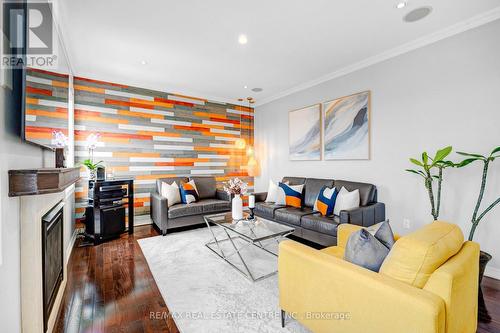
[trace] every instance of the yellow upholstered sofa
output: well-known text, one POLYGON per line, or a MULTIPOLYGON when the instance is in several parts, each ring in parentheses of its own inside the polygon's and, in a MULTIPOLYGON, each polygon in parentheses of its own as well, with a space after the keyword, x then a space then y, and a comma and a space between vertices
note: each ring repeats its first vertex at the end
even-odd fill
POLYGON ((477 243, 464 241, 462 232, 456 225, 443 222, 434 222, 411 234, 400 238, 396 242, 378 273, 363 268, 343 260, 344 248, 351 233, 361 228, 347 223, 338 228, 338 245, 320 250, 289 240, 281 242, 279 252, 279 278, 280 306, 285 317, 293 317, 315 333, 365 333, 474 333, 477 327, 477 302, 479 247, 477 243))

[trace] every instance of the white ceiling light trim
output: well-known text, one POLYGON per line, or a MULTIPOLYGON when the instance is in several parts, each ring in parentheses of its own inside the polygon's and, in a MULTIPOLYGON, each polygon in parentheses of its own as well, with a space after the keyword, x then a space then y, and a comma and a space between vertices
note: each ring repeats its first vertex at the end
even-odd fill
POLYGON ((286 90, 282 92, 260 100, 256 103, 254 107, 258 107, 284 97, 307 89, 328 81, 348 74, 411 51, 423 47, 441 40, 494 21, 500 19, 500 6, 491 10, 473 17, 441 30, 384 52, 325 75, 316 79, 304 83, 286 90))

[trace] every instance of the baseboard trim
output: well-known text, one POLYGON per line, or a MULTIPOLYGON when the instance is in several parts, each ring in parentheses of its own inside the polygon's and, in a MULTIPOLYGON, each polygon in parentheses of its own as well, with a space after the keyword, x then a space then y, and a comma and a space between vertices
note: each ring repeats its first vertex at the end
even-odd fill
POLYGON ((150 225, 153 223, 150 216, 148 215, 136 215, 138 216, 134 216, 134 226, 137 227, 137 226, 150 225))
POLYGON ((495 267, 487 266, 484 274, 485 276, 499 280, 500 280, 500 269, 495 267))

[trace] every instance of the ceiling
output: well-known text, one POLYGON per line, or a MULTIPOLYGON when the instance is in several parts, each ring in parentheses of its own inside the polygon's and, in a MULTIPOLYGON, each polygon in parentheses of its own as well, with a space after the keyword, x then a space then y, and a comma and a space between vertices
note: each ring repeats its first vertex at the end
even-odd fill
POLYGON ((406 9, 396 9, 397 1, 389 0, 251 0, 244 1, 238 0, 140 0, 59 0, 58 19, 75 75, 177 93, 189 94, 216 100, 236 102, 239 97, 253 96, 261 104, 318 81, 378 55, 480 15, 490 17, 498 12, 500 0, 409 0, 406 9), (414 23, 404 23, 402 17, 412 9, 429 5, 435 8, 429 17, 414 23), (240 45, 237 38, 241 33, 248 36, 247 45, 240 45), (262 92, 254 93, 249 90, 255 87, 264 88, 262 92))

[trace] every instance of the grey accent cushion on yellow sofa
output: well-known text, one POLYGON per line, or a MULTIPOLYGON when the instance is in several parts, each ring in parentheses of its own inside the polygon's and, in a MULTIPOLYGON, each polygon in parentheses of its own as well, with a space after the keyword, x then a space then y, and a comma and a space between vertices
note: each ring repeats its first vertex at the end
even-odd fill
POLYGON ((368 228, 364 228, 353 233, 349 238, 346 245, 344 256, 345 260, 375 272, 379 271, 382 264, 394 243, 394 236, 388 221, 384 221, 368 228))

